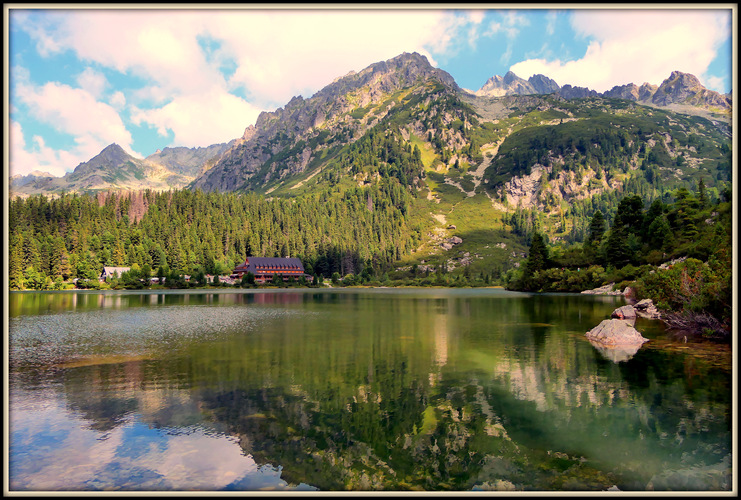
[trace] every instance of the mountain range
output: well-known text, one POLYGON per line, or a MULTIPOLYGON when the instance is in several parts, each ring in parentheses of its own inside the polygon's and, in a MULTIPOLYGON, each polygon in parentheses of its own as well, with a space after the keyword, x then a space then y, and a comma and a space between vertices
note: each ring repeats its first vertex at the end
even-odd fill
POLYGON ((471 173, 475 186, 484 181, 484 172, 491 166, 492 158, 480 158, 483 144, 472 144, 467 134, 485 122, 496 123, 531 105, 568 121, 575 118, 563 102, 584 99, 599 99, 606 107, 617 101, 708 117, 723 130, 732 106, 731 97, 707 89, 692 75, 675 71, 658 86, 648 84, 616 86, 601 94, 589 89, 558 84, 544 75, 535 75, 526 80, 509 71, 504 77, 493 76, 478 91, 468 91, 459 87, 451 75, 430 65, 426 58, 416 53, 405 53, 392 59, 374 64, 359 72, 354 72, 337 79, 309 98, 294 97, 282 108, 260 114, 255 124, 247 127, 242 137, 202 148, 165 148, 142 160, 133 157, 116 144, 109 145, 100 153, 61 178, 38 172, 10 178, 10 195, 26 195, 118 189, 145 189, 160 190, 190 188, 208 191, 230 191, 247 190, 268 193, 294 190, 340 159, 348 147, 382 123, 399 133, 404 140, 426 145, 439 156, 446 168, 456 162, 467 161, 470 165, 479 164, 471 173))

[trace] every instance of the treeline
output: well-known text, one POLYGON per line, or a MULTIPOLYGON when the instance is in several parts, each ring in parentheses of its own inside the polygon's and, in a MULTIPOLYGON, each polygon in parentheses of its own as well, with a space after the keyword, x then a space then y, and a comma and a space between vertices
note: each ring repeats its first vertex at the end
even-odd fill
POLYGON ((294 199, 267 199, 259 195, 181 190, 165 192, 111 193, 106 196, 67 194, 51 199, 41 196, 13 199, 9 204, 9 284, 11 289, 50 289, 63 287, 63 283, 77 278, 83 280, 97 279, 104 266, 132 266, 150 269, 153 274, 161 268, 180 274, 230 274, 234 266, 248 256, 299 257, 307 269, 328 278, 335 272, 344 275, 361 272, 368 266, 380 274, 419 243, 419 236, 405 218, 412 195, 394 178, 386 178, 367 186, 341 190, 331 189, 294 199))
POLYGON ((659 308, 680 315, 689 324, 691 315, 715 318, 700 333, 711 336, 727 336, 731 326, 732 264, 732 218, 730 189, 726 189, 719 200, 711 202, 702 180, 695 194, 684 187, 677 189, 669 200, 656 199, 648 206, 639 195, 626 196, 620 202, 608 230, 608 219, 598 210, 591 219, 584 244, 561 247, 549 246, 541 231, 533 232, 527 259, 520 269, 510 271, 506 278, 508 289, 539 292, 578 292, 612 282, 621 290, 629 284, 639 298, 652 298, 659 308), (680 260, 673 266, 664 269, 660 265, 673 260, 680 260))

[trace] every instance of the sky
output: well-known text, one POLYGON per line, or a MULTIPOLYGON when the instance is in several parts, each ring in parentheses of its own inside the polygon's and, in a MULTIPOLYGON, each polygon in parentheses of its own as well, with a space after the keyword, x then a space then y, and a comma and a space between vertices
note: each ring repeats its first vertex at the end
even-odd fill
POLYGON ((186 9, 105 8, 30 8, 25 4, 5 4, 7 54, 5 71, 8 88, 5 137, 9 159, 9 175, 25 175, 37 170, 61 177, 114 142, 139 159, 166 147, 204 147, 241 137, 246 127, 255 123, 259 113, 283 107, 294 95, 308 98, 339 77, 408 51, 425 55, 432 65, 449 72, 461 87, 478 91, 490 77, 511 71, 523 78, 542 73, 561 85, 570 84, 602 92, 616 85, 649 83, 658 85, 675 70, 695 75, 706 88, 726 94, 732 90, 733 4, 712 4, 718 7, 657 4, 656 8, 551 10, 558 4, 545 4, 540 8, 526 8, 528 3, 506 9, 475 5, 471 8, 365 6, 361 8, 310 6, 299 11, 279 7, 220 10, 188 4, 186 9))

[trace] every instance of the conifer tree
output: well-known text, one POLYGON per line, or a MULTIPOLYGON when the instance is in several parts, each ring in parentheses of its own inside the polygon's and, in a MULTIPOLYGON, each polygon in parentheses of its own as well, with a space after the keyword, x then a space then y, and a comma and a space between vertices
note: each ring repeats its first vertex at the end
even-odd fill
POLYGON ((606 229, 606 225, 604 217, 601 211, 597 210, 593 216, 590 223, 586 243, 591 246, 599 246, 606 229))

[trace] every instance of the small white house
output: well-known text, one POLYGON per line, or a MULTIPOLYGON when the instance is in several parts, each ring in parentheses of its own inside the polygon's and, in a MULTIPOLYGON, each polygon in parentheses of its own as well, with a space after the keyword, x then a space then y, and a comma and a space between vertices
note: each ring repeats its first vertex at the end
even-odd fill
POLYGON ((130 271, 131 267, 117 267, 105 266, 99 278, 100 281, 104 281, 108 278, 116 277, 120 278, 123 273, 130 271))

